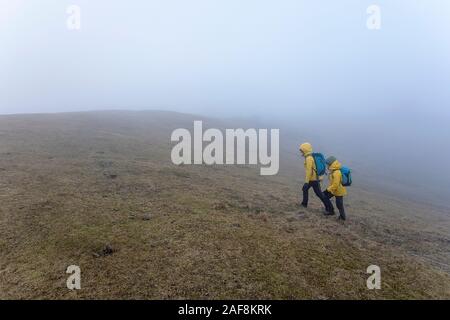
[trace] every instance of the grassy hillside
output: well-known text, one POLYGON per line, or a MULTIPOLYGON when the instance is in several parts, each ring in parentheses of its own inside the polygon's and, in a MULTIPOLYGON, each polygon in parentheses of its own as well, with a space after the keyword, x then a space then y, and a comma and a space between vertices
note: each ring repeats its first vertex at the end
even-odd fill
MULTIPOLYGON (((242 166, 174 166, 170 160, 170 132, 179 127, 191 128, 195 116, 161 112, 94 112, 48 115, 0 116, 0 277, 0 298, 117 298, 132 299, 216 298, 333 299, 450 298, 450 216, 448 211, 403 201, 393 195, 389 198, 368 188, 352 187, 346 200, 349 220, 344 224, 323 216, 319 205, 314 198, 309 209, 299 209, 299 193, 303 172, 301 160, 284 149, 281 173, 273 177, 261 177, 257 168, 242 166), (82 290, 70 292, 66 287, 66 267, 72 264, 79 265, 82 271, 82 290), (366 289, 366 268, 372 264, 380 265, 382 272, 382 289, 374 291, 366 289)), ((207 126, 227 126, 215 120, 205 120, 207 126)))

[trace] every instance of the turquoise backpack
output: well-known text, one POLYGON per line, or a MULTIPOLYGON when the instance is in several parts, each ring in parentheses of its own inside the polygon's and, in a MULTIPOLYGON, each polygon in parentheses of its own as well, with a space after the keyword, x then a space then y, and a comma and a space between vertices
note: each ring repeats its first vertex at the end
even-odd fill
POLYGON ((342 185, 346 187, 351 186, 352 182, 351 170, 347 167, 343 167, 340 169, 342 176, 342 185))
POLYGON ((316 172, 317 176, 321 176, 326 174, 326 161, 324 155, 320 153, 312 153, 311 156, 313 157, 315 164, 316 168, 316 172))

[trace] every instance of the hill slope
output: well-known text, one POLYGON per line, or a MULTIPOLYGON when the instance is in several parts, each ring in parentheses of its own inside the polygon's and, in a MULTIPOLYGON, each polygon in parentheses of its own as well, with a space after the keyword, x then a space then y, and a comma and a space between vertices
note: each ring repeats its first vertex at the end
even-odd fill
MULTIPOLYGON (((349 221, 344 224, 323 216, 315 198, 307 210, 298 208, 302 163, 293 156, 284 153, 280 175, 262 178, 256 168, 241 166, 174 166, 170 160, 170 132, 179 127, 191 128, 195 116, 162 112, 93 112, 67 114, 4 116, 0 118, 0 298, 163 298, 281 298, 286 299, 329 298, 450 298, 449 243, 450 217, 445 210, 424 207, 353 187, 347 200, 349 221), (70 292, 66 287, 66 267, 72 264, 79 265, 82 271, 82 290, 70 292), (382 290, 371 291, 366 288, 366 268, 374 263, 382 269, 382 290)), ((215 126, 225 125, 209 118, 205 123, 215 126)))

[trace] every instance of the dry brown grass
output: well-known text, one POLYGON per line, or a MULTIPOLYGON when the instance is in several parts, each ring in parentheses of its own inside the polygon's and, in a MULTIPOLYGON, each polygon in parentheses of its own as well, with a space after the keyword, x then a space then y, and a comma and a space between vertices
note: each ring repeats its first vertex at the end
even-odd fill
POLYGON ((110 113, 0 117, 0 298, 40 298, 63 299, 79 298, 162 299, 196 298, 343 299, 409 299, 450 298, 449 255, 449 213, 381 196, 371 191, 353 188, 347 201, 349 221, 344 224, 323 216, 314 198, 309 209, 299 209, 298 204, 301 163, 291 162, 277 177, 260 177, 256 168, 227 166, 175 166, 170 163, 170 133, 173 128, 192 126, 193 116, 166 113, 110 113), (82 290, 70 291, 65 287, 67 265, 78 264, 82 270, 82 290), (382 268, 382 291, 366 290, 366 268, 373 263, 382 268))

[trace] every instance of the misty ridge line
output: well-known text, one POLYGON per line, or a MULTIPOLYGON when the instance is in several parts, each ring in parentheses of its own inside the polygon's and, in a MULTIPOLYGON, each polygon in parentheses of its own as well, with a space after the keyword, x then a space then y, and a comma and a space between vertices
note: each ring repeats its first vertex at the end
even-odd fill
MULTIPOLYGON (((417 166, 416 158, 420 156, 428 157, 428 153, 408 154, 409 162, 402 161, 409 151, 401 148, 395 140, 387 141, 394 153, 387 152, 384 139, 377 141, 373 139, 368 140, 371 152, 367 154, 361 142, 367 144, 363 131, 357 135, 353 134, 357 128, 352 127, 350 137, 347 133, 333 137, 340 129, 327 125, 315 131, 313 124, 307 123, 307 119, 291 118, 289 123, 270 120, 243 118, 221 118, 164 110, 123 110, 65 112, 41 114, 20 114, 0 116, 0 135, 7 134, 8 125, 21 124, 20 128, 26 128, 31 124, 31 130, 59 127, 61 131, 69 127, 68 134, 81 133, 80 128, 93 128, 81 131, 86 138, 91 138, 99 129, 108 128, 105 132, 110 133, 116 132, 130 134, 129 130, 133 128, 133 132, 139 134, 148 133, 151 126, 152 133, 159 132, 163 135, 154 137, 158 139, 164 139, 169 145, 165 158, 166 163, 175 164, 171 159, 171 150, 175 143, 181 142, 181 139, 170 142, 171 134, 176 128, 186 128, 190 133, 191 145, 183 147, 193 157, 193 138, 192 123, 198 119, 202 120, 205 128, 219 128, 224 139, 221 140, 223 153, 222 157, 216 156, 213 146, 206 150, 206 163, 201 153, 202 164, 226 163, 226 133, 225 128, 279 128, 279 163, 274 155, 269 154, 271 142, 267 144, 268 157, 271 161, 272 173, 279 167, 276 175, 284 178, 297 180, 303 170, 302 161, 299 156, 297 147, 300 141, 312 141, 316 150, 326 155, 335 154, 346 164, 354 169, 356 186, 360 189, 372 192, 391 199, 398 198, 448 212, 448 180, 443 172, 441 176, 430 175, 430 170, 424 170, 417 166), (408 170, 414 170, 414 175, 407 175, 408 170), (405 175, 399 166, 404 167, 405 175), (438 178, 442 178, 443 182, 439 183, 438 178), (427 181, 423 175, 428 175, 427 181), (431 182, 424 185, 424 181, 431 182)), ((240 151, 240 159, 246 156, 245 161, 239 160, 240 164, 249 164, 249 150, 240 151)), ((212 142, 216 138, 212 136, 211 141, 203 141, 200 150, 203 154, 203 146, 212 142)), ((245 142, 251 145, 245 133, 255 136, 243 129, 245 142)), ((194 158, 192 157, 189 162, 194 165, 194 158)), ((44 132, 52 134, 53 130, 44 132)), ((252 145, 260 145, 258 141, 252 145)), ((147 136, 149 140, 154 136, 147 136)), ((237 149, 233 154, 237 156, 237 149)), ((236 158, 233 164, 238 163, 236 158)))
POLYGON ((203 132, 203 122, 198 120, 193 122, 193 138, 189 129, 181 128, 175 129, 171 135, 171 142, 179 142, 172 148, 171 155, 172 162, 176 165, 187 164, 226 165, 238 164, 261 165, 260 171, 260 175, 276 175, 279 170, 279 156, 280 154, 279 129, 270 129, 270 146, 268 145, 269 141, 268 129, 258 129, 250 128, 245 130, 241 128, 235 129, 225 129, 225 136, 220 129, 210 128, 203 132))

